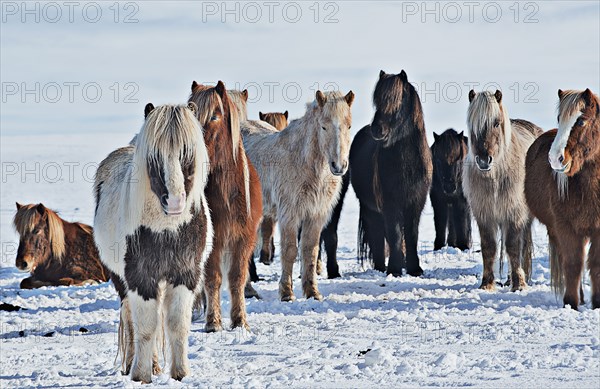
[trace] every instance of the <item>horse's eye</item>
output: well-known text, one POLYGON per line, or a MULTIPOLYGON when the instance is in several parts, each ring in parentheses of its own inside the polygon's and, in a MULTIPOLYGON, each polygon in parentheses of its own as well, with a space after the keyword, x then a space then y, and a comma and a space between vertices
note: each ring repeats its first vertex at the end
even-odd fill
POLYGON ((216 115, 213 115, 210 119, 210 121, 217 121, 219 119, 218 115, 214 114, 216 115))
POLYGON ((577 125, 575 126, 583 126, 585 122, 585 121, 582 117, 578 118, 575 124, 577 125))
POLYGON ((495 121, 494 126, 496 128, 498 128, 500 125, 499 121, 495 121))
POLYGON ((325 130, 326 132, 326 129, 323 125, 322 130, 325 130))

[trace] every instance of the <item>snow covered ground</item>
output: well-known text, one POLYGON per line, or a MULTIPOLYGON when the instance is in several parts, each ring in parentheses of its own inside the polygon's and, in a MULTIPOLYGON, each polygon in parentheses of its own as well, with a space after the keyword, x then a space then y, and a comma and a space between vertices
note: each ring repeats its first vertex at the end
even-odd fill
MULTIPOLYGON (((333 9, 320 2, 319 24, 313 21, 312 3, 298 3, 304 15, 296 24, 275 17, 275 21, 250 23, 246 14, 239 22, 221 22, 221 14, 211 15, 200 5, 185 1, 167 9, 159 2, 138 2, 135 24, 113 23, 114 12, 103 2, 103 19, 96 23, 65 20, 67 12, 56 25, 43 20, 21 22, 21 15, 2 3, 1 66, 2 90, 1 129, 2 189, 0 193, 0 301, 28 308, 18 312, 0 312, 0 388, 57 387, 137 387, 119 373, 116 362, 118 300, 111 284, 73 288, 66 287, 21 291, 17 287, 24 276, 13 267, 18 239, 11 225, 15 202, 43 202, 67 219, 93 223, 92 180, 96 165, 109 151, 128 142, 141 124, 144 103, 185 102, 191 81, 224 80, 229 87, 245 86, 259 95, 250 105, 251 118, 259 111, 289 110, 292 118, 302 115, 304 103, 314 94, 313 85, 334 82, 344 92, 351 88, 357 96, 353 110, 355 132, 372 118, 370 95, 380 67, 391 73, 406 69, 410 80, 421 88, 429 136, 452 126, 463 131, 469 82, 498 83, 510 99, 507 103, 511 116, 529 119, 547 129, 555 125, 556 88, 589 88, 600 92, 600 5, 596 2, 517 2, 520 13, 515 15, 512 2, 479 3, 479 9, 496 3, 504 13, 496 24, 483 19, 480 12, 470 24, 466 5, 459 3, 463 20, 450 24, 447 3, 438 3, 440 21, 406 6, 421 6, 422 2, 383 3, 337 2, 336 24, 321 23, 333 9), (65 82, 98 83, 104 97, 94 104, 78 89, 70 101, 65 82), (282 92, 284 85, 299 84, 302 98, 282 92), (61 99, 53 103, 53 81, 62 87, 61 99), (39 91, 23 95, 23 87, 32 88, 39 82, 39 91), (521 23, 535 9, 536 23, 521 23), (269 97, 269 82, 280 82, 269 97), (138 87, 132 103, 124 98, 138 87), (462 96, 455 100, 456 84, 462 96)), ((193 374, 180 383, 160 374, 152 384, 161 387, 380 387, 451 386, 498 387, 597 387, 600 380, 600 312, 591 310, 589 303, 576 312, 565 308, 550 290, 545 227, 534 224, 535 249, 532 285, 523 292, 511 293, 506 286, 492 293, 477 290, 482 267, 476 226, 472 253, 449 249, 433 254, 433 214, 428 204, 421 219, 419 249, 425 276, 394 278, 362 267, 356 260, 357 201, 350 189, 340 224, 339 262, 343 278, 335 280, 318 279, 324 302, 301 299, 290 304, 278 301, 279 256, 271 267, 258 264, 258 273, 266 279, 255 285, 264 299, 247 301, 251 333, 238 330, 204 334, 202 320, 192 325, 189 355, 193 374)), ((133 10, 120 3, 119 21, 133 10)), ((230 300, 225 293, 223 306, 226 325, 230 300)), ((589 302, 590 285, 586 275, 584 291, 589 302)), ((296 281, 296 296, 302 296, 296 281)))

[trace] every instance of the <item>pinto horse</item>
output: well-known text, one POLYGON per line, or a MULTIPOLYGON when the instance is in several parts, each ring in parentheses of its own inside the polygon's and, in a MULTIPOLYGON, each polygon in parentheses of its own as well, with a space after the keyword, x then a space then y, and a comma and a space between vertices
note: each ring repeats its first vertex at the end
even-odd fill
POLYGON ((70 223, 60 218, 57 213, 47 208, 42 204, 31 204, 23 205, 16 203, 17 211, 13 222, 16 230, 20 236, 20 240, 15 265, 20 270, 32 274, 20 282, 20 289, 31 289, 45 286, 76 285, 82 285, 109 281, 109 272, 102 264, 94 241, 92 227, 82 223, 70 223))
POLYGON ((212 250, 206 266, 205 292, 207 300, 206 313, 206 331, 211 332, 222 330, 220 295, 223 274, 221 268, 227 275, 231 300, 231 328, 240 327, 249 328, 246 317, 245 290, 250 260, 253 254, 258 227, 262 216, 262 198, 260 181, 253 165, 247 158, 240 132, 240 119, 238 110, 230 98, 223 83, 219 81, 215 87, 200 85, 193 81, 189 101, 198 105, 197 117, 204 130, 204 136, 211 164, 206 189, 206 195, 213 219, 213 224, 215 233, 212 250))
POLYGON ((131 380, 151 383, 158 336, 165 327, 171 356, 171 377, 180 380, 190 373, 187 351, 194 296, 202 289, 204 268, 213 236, 211 219, 204 191, 208 176, 209 158, 196 115, 197 107, 193 102, 185 106, 164 105, 156 108, 151 104, 146 105, 144 126, 129 146, 114 151, 99 165, 95 180, 96 211, 94 220, 95 238, 103 264, 112 272, 113 281, 122 300, 121 313, 121 325, 126 327, 125 334, 132 333, 134 339, 119 339, 119 350, 126 348, 124 359, 132 361, 131 380))
POLYGON ((409 275, 418 276, 423 274, 417 252, 419 220, 428 195, 432 177, 432 163, 431 154, 426 138, 422 107, 417 91, 410 83, 403 69, 398 75, 387 74, 382 70, 375 88, 373 99, 376 110, 372 124, 364 127, 358 132, 352 143, 350 154, 350 179, 360 204, 359 231, 359 259, 371 258, 375 269, 385 272, 385 241, 389 244, 390 254, 387 273, 400 277, 405 266, 409 275))
POLYGON ((587 242, 591 243, 588 256, 588 264, 592 287, 592 308, 600 308, 600 99, 587 88, 585 91, 567 90, 558 90, 558 128, 545 133, 536 140, 528 150, 526 162, 525 197, 532 212, 547 228, 549 239, 549 251, 552 285, 557 293, 564 293, 563 303, 574 309, 578 309, 578 305, 583 302, 583 292, 579 290, 585 257, 585 247, 587 242))

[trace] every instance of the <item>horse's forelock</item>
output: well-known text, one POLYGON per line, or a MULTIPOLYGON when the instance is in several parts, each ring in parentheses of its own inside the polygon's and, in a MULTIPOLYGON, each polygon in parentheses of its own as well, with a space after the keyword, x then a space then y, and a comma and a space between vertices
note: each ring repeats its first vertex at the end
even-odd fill
POLYGON ((493 92, 485 91, 477 94, 469 105, 467 117, 467 125, 472 138, 472 142, 482 141, 481 136, 485 129, 493 128, 497 119, 503 119, 503 129, 504 139, 506 146, 510 141, 512 127, 507 113, 500 102, 498 102, 493 92))
MULTIPOLYGON (((49 234, 48 238, 50 242, 52 255, 56 258, 60 260, 65 252, 65 243, 64 228, 62 220, 57 213, 47 208, 44 208, 44 213, 47 217, 48 228, 49 234)), ((21 207, 15 215, 13 222, 15 228, 19 235, 23 235, 32 231, 39 223, 43 215, 39 213, 37 204, 29 204, 21 207)))
POLYGON ((307 113, 317 114, 318 111, 321 116, 332 118, 337 118, 339 122, 350 122, 346 124, 351 124, 351 110, 343 94, 338 91, 330 91, 324 93, 326 100, 324 107, 320 108, 316 100, 307 104, 307 113))
POLYGON ((584 97, 583 98, 584 91, 574 90, 567 90, 562 92, 561 97, 559 100, 557 107, 558 115, 558 121, 559 123, 570 118, 580 112, 585 108, 586 103, 584 97))
POLYGON ((405 82, 399 76, 393 75, 386 75, 378 80, 377 84, 376 84, 373 96, 373 102, 377 110, 381 110, 384 114, 391 114, 398 111, 402 103, 405 86, 405 82))

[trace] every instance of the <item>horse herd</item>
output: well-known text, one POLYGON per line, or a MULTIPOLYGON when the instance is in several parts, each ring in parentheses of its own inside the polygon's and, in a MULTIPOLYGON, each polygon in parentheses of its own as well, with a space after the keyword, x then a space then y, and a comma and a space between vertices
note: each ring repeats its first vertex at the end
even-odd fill
POLYGON ((171 376, 179 380, 188 375, 187 338, 194 308, 205 307, 207 332, 222 330, 220 295, 222 280, 226 276, 231 298, 231 327, 248 327, 244 297, 257 296, 248 279, 257 280, 254 252, 258 240, 260 262, 270 265, 274 256, 273 229, 279 224, 282 271, 278 290, 282 301, 293 301, 293 267, 298 255, 301 259, 301 284, 304 297, 322 300, 316 280, 321 271, 321 245, 325 245, 328 278, 340 277, 336 259, 337 227, 347 189, 351 182, 360 203, 358 257, 372 262, 374 268, 395 276, 423 274, 417 250, 419 221, 428 194, 434 210, 435 251, 447 245, 464 250, 471 247, 471 214, 478 224, 484 268, 480 288, 495 289, 493 266, 497 252, 497 232, 510 263, 509 281, 513 291, 525 288, 531 272, 532 248, 531 228, 534 217, 547 226, 553 287, 564 292, 564 304, 576 309, 583 300, 581 281, 587 244, 593 308, 600 308, 600 100, 590 91, 559 90, 558 128, 546 132, 526 120, 510 119, 500 92, 470 92, 467 116, 468 137, 451 129, 435 137, 431 149, 427 143, 421 100, 405 73, 387 74, 381 70, 373 97, 375 113, 372 123, 361 129, 351 142, 353 92, 318 92, 303 116, 288 123, 288 113, 260 113, 260 120, 247 119, 247 91, 227 90, 221 80, 214 87, 193 83, 187 105, 146 106, 144 125, 129 144, 110 153, 99 165, 94 183, 95 205, 94 227, 65 221, 42 204, 18 205, 14 225, 21 237, 15 266, 32 274, 21 282, 21 289, 112 280, 121 300, 119 343, 123 372, 136 381, 149 382, 159 370, 158 355, 164 330, 171 353, 171 376))

